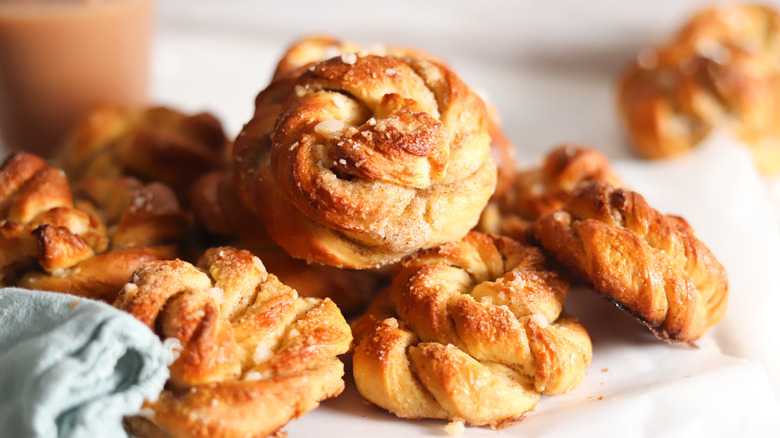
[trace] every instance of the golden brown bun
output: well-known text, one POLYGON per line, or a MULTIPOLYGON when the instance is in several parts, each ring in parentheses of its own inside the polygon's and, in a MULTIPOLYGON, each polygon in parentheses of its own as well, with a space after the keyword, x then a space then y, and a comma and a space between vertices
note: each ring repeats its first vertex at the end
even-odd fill
POLYGON ((259 219, 244 207, 233 187, 233 181, 229 172, 211 172, 197 181, 191 192, 191 206, 198 223, 203 229, 227 242, 231 245, 246 249, 259 257, 268 269, 276 275, 281 282, 295 289, 302 297, 331 298, 345 315, 364 310, 373 296, 382 277, 377 273, 336 268, 293 258, 271 240, 259 219))
POLYGON ((70 268, 93 255, 106 249, 108 241, 104 224, 95 217, 82 209, 75 207, 71 190, 63 172, 34 155, 22 152, 17 152, 8 157, 0 169, 0 283, 11 284, 27 270, 39 268, 49 274, 70 268))
POLYGON ((113 302, 122 287, 133 272, 144 263, 156 260, 168 260, 176 258, 181 253, 181 244, 190 227, 187 216, 181 209, 172 189, 160 183, 145 184, 132 177, 108 178, 88 176, 74 189, 80 199, 79 205, 104 222, 109 230, 109 246, 106 252, 94 255, 71 267, 51 275, 35 271, 28 272, 19 280, 18 285, 27 288, 63 292, 105 301, 113 302))
POLYGON ((263 437, 272 434, 290 421, 317 407, 321 400, 338 395, 344 388, 343 365, 336 356, 349 350, 352 338, 349 327, 335 304, 327 299, 299 298, 295 290, 283 284, 273 275, 268 273, 259 259, 248 252, 227 247, 209 249, 195 266, 180 260, 147 263, 137 271, 117 299, 115 306, 130 313, 147 325, 163 339, 176 338, 182 346, 179 356, 170 367, 170 378, 159 399, 144 405, 153 415, 132 417, 125 420, 132 434, 144 437, 153 436, 213 438, 263 437))
POLYGON ((189 227, 189 219, 181 207, 177 197, 171 188, 159 182, 145 183, 131 177, 107 178, 90 176, 82 180, 75 188, 78 197, 84 201, 81 205, 94 207, 94 213, 100 216, 111 229, 110 240, 110 250, 165 245, 177 245, 185 238, 189 227))
MULTIPOLYGON (((275 79, 292 74, 299 74, 306 68, 314 64, 346 53, 373 54, 383 56, 389 55, 400 56, 408 56, 427 59, 449 68, 444 61, 418 49, 403 47, 386 47, 378 46, 367 48, 348 42, 342 41, 326 35, 316 35, 303 38, 292 45, 280 61, 274 75, 275 79)), ((489 118, 488 131, 491 138, 491 154, 497 168, 497 181, 493 198, 501 197, 506 190, 511 186, 515 173, 515 161, 514 146, 501 129, 500 124, 500 118, 497 108, 485 101, 489 118)))
POLYGON ((625 126, 637 150, 648 158, 660 158, 675 155, 692 148, 714 129, 728 130, 751 148, 759 168, 763 173, 777 173, 780 169, 780 60, 776 51, 780 41, 780 15, 770 7, 753 5, 726 5, 705 10, 694 16, 666 46, 641 52, 623 74, 618 85, 620 110, 625 126))
POLYGON ((9 158, 0 170, 0 210, 3 218, 0 222, 0 282, 27 288, 68 293, 80 296, 112 302, 133 271, 147 261, 176 258, 179 244, 187 228, 187 221, 172 190, 159 183, 145 185, 132 178, 85 178, 76 190, 79 194, 76 201, 64 173, 36 156, 17 152, 9 158))
POLYGON ((569 282, 549 268, 543 253, 537 248, 522 245, 510 239, 472 232, 461 240, 423 251, 403 260, 390 288, 379 296, 367 313, 353 325, 356 346, 353 361, 353 371, 358 390, 368 400, 402 417, 419 418, 461 419, 469 424, 502 427, 519 420, 535 406, 541 394, 551 395, 563 393, 578 386, 591 359, 592 351, 589 337, 576 318, 562 315, 562 304, 569 291, 569 282))
POLYGON ((161 182, 178 190, 186 190, 200 174, 220 167, 224 164, 229 145, 219 121, 210 114, 204 113, 188 115, 166 107, 155 107, 133 110, 104 105, 94 108, 72 132, 59 155, 58 161, 71 181, 79 181, 87 176, 110 177, 133 176, 147 182, 161 182))
POLYGON ((550 151, 544 158, 540 166, 518 172, 511 186, 502 196, 496 198, 483 213, 478 230, 508 236, 524 242, 527 228, 532 221, 547 213, 559 210, 569 198, 572 190, 580 183, 597 179, 605 179, 615 186, 621 186, 620 180, 612 168, 607 157, 597 150, 574 144, 564 144, 550 151))
POLYGON ((264 220, 269 235, 294 257, 339 267, 364 269, 389 264, 418 249, 458 239, 474 226, 495 186, 495 166, 489 153, 488 118, 482 101, 448 69, 425 58, 345 54, 305 68, 299 76, 283 75, 257 96, 255 115, 236 139, 234 154, 235 185, 245 205, 264 220))
POLYGON ((676 216, 663 215, 649 206, 641 195, 627 190, 613 188, 602 179, 580 185, 561 211, 545 215, 533 224, 531 230, 534 239, 559 262, 587 281, 602 295, 630 313, 649 328, 658 338, 670 342, 693 342, 724 316, 728 286, 726 272, 710 251, 695 235, 693 230, 685 220, 676 216))

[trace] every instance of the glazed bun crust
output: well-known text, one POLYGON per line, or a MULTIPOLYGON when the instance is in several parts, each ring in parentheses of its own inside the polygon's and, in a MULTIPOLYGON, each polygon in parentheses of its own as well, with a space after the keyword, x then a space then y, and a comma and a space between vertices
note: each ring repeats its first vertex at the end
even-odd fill
POLYGON ((235 141, 234 170, 237 191, 248 208, 264 219, 268 234, 294 257, 334 266, 361 269, 389 264, 416 250, 460 238, 473 226, 495 188, 496 170, 489 149, 488 120, 483 102, 447 68, 427 59, 404 56, 357 55, 350 52, 310 66, 298 76, 287 75, 275 81, 257 97, 255 115, 235 141))

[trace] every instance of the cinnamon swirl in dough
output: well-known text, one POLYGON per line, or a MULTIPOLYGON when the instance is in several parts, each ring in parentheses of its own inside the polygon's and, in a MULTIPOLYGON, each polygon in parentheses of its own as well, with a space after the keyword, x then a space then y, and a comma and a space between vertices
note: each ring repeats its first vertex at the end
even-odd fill
POLYGON ((255 116, 236 138, 233 161, 237 189, 246 206, 263 219, 270 237, 296 258, 344 268, 369 268, 392 263, 411 252, 461 238, 475 223, 495 187, 496 169, 489 150, 488 117, 483 103, 451 70, 429 59, 410 56, 347 53, 300 69, 300 74, 283 74, 257 96, 255 116))
POLYGON ((356 346, 353 361, 353 373, 358 390, 368 400, 402 417, 415 418, 462 419, 468 424, 503 427, 519 420, 537 404, 541 394, 550 395, 563 393, 578 386, 591 359, 592 349, 589 337, 578 319, 562 315, 562 304, 569 291, 569 283, 549 267, 541 250, 506 238, 471 232, 461 240, 419 252, 403 260, 390 288, 379 296, 367 313, 353 325, 356 346))
POLYGON ((317 407, 319 402, 342 392, 344 367, 337 355, 347 352, 352 340, 350 329, 336 305, 328 299, 299 298, 295 290, 283 284, 265 269, 261 261, 248 252, 227 247, 209 249, 195 266, 180 260, 152 262, 141 267, 123 289, 114 306, 130 313, 146 324, 163 339, 176 338, 182 346, 178 358, 170 367, 170 378, 158 400, 144 404, 148 413, 125 419, 131 433, 139 437, 204 438, 238 438, 263 437, 274 433, 290 421, 317 407))
POLYGON ((614 188, 602 179, 585 183, 576 188, 562 210, 542 216, 530 228, 534 239, 559 262, 587 281, 601 294, 629 312, 645 325, 660 339, 670 342, 691 342, 697 339, 710 327, 719 321, 725 313, 728 284, 725 270, 709 250, 695 235, 693 230, 683 218, 661 214, 649 206, 641 195, 627 190, 614 188))
POLYGON ((695 146, 714 129, 724 130, 736 136, 750 147, 760 170, 765 173, 777 173, 780 169, 780 51, 780 15, 768 6, 734 4, 704 10, 691 19, 668 45, 654 50, 643 50, 624 73, 618 85, 620 110, 625 126, 638 151, 646 157, 659 158, 678 154, 695 146))
MULTIPOLYGON (((303 38, 291 46, 280 61, 274 74, 274 78, 279 78, 286 75, 299 73, 302 68, 345 53, 373 54, 378 55, 410 56, 427 59, 442 65, 446 66, 445 62, 429 54, 414 48, 402 47, 389 47, 377 46, 369 48, 362 47, 353 43, 339 40, 329 36, 320 35, 303 38)), ((497 182, 493 198, 501 197, 514 180, 515 168, 514 148, 511 142, 501 129, 498 109, 485 100, 486 108, 489 116, 488 131, 491 138, 491 154, 497 168, 497 182)))

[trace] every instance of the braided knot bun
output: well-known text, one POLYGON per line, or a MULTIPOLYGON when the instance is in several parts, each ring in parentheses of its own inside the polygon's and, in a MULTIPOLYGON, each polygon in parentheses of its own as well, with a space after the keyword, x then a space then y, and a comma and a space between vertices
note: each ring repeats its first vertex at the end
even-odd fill
POLYGON ((79 181, 88 176, 116 178, 127 175, 135 177, 147 182, 161 182, 179 191, 187 190, 197 177, 224 164, 229 146, 220 122, 208 113, 189 115, 167 107, 151 107, 140 109, 127 109, 104 105, 94 108, 71 133, 58 157, 58 161, 71 181, 79 181))
POLYGON ((612 168, 607 157, 597 150, 574 144, 564 144, 553 149, 544 158, 540 166, 518 172, 511 186, 503 196, 494 200, 481 218, 479 229, 484 232, 505 235, 524 242, 527 227, 532 221, 547 213, 559 210, 569 198, 572 190, 583 182, 598 179, 605 179, 617 186, 622 183, 612 168))
POLYGON ((269 235, 294 257, 340 267, 367 268, 394 262, 413 251, 461 238, 476 222, 495 186, 496 172, 489 150, 488 119, 483 102, 447 68, 427 59, 408 56, 386 56, 345 54, 310 66, 299 74, 285 74, 257 96, 255 115, 236 139, 234 153, 235 186, 248 208, 263 218, 269 235))
POLYGON ((107 248, 108 241, 104 224, 88 212, 75 206, 73 196, 65 175, 61 170, 48 164, 42 159, 32 154, 17 152, 8 157, 0 169, 0 283, 11 284, 24 272, 36 268, 42 269, 49 274, 67 269, 107 248))
POLYGON ((559 262, 587 281, 601 294, 632 314, 660 339, 670 342, 692 342, 701 336, 705 330, 719 321, 725 313, 728 284, 725 270, 710 251, 696 236, 689 224, 683 218, 661 214, 649 206, 641 195, 630 191, 613 188, 607 181, 598 180, 585 183, 574 190, 563 210, 545 215, 535 222, 530 230, 534 239, 559 262))
POLYGON ((419 418, 461 419, 472 425, 505 426, 519 420, 537 404, 541 394, 551 395, 563 393, 578 386, 591 359, 592 349, 589 337, 576 318, 562 315, 562 304, 569 291, 569 283, 549 267, 542 251, 507 238, 472 232, 461 240, 423 251, 403 260, 389 289, 382 293, 366 314, 353 325, 356 344, 353 362, 354 376, 359 391, 368 400, 402 417, 419 418))
POLYGON ((289 421, 317 407, 321 400, 338 395, 343 389, 343 365, 336 356, 348 352, 352 338, 349 327, 335 304, 327 299, 299 298, 295 290, 283 284, 273 275, 268 273, 259 259, 248 252, 227 247, 209 249, 200 259, 197 267, 180 260, 152 262, 138 269, 117 299, 115 306, 130 313, 146 324, 163 339, 174 338, 182 344, 179 356, 171 366, 169 382, 157 401, 144 405, 154 413, 126 419, 131 432, 140 436, 203 437, 257 437, 272 434, 289 421))
POLYGON ((112 302, 131 274, 141 265, 149 261, 175 258, 188 223, 172 189, 159 183, 144 184, 132 178, 85 178, 73 192, 63 172, 35 155, 16 153, 9 157, 0 170, 0 279, 0 283, 34 289, 60 292, 112 302))
POLYGON ((644 50, 626 69, 618 85, 620 111, 627 130, 639 152, 650 159, 676 155, 695 146, 714 129, 727 130, 751 147, 759 169, 768 174, 780 171, 780 83, 780 15, 770 7, 755 5, 726 5, 701 11, 687 23, 669 44, 656 50, 644 50))
POLYGON ((63 292, 105 301, 113 302, 130 275, 140 266, 148 261, 173 259, 180 253, 180 246, 188 228, 188 218, 181 209, 176 196, 171 188, 160 183, 144 184, 133 177, 109 178, 87 177, 74 189, 78 199, 77 204, 107 226, 108 247, 103 251, 95 253, 68 268, 52 273, 31 270, 19 279, 18 285, 27 288, 63 292))
MULTIPOLYGON (((326 35, 315 35, 303 38, 292 45, 287 51, 279 62, 274 75, 275 79, 291 74, 300 74, 302 68, 347 53, 373 54, 383 56, 391 55, 398 56, 408 56, 427 59, 441 65, 447 65, 444 61, 420 50, 408 47, 391 47, 377 46, 366 48, 347 41, 342 41, 326 35)), ((493 199, 500 197, 511 186, 515 173, 515 162, 514 147, 509 139, 500 128, 500 116, 496 107, 483 98, 488 114, 488 132, 491 139, 490 148, 492 157, 497 168, 497 181, 493 199)))

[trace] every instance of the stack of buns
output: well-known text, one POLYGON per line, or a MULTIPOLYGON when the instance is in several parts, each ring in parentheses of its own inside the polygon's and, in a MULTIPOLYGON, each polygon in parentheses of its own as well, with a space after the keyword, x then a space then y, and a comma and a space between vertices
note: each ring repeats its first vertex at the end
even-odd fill
POLYGON ((311 37, 294 44, 279 63, 270 84, 257 95, 255 112, 233 143, 225 138, 219 121, 206 114, 190 116, 168 108, 133 110, 99 107, 73 133, 57 159, 64 172, 30 154, 14 154, 0 171, 0 279, 3 283, 90 296, 107 301, 139 318, 163 339, 175 338, 181 347, 164 392, 139 415, 125 419, 128 430, 140 437, 268 436, 344 389, 344 366, 337 356, 354 350, 354 382, 364 399, 404 418, 433 418, 499 428, 521 420, 541 399, 577 388, 593 355, 591 340, 573 308, 562 311, 572 281, 588 286, 633 315, 662 341, 692 343, 724 316, 728 286, 725 270, 682 218, 660 214, 638 194, 624 188, 604 155, 583 146, 565 145, 553 150, 538 167, 517 171, 510 142, 500 129, 497 114, 443 62, 418 50, 402 48, 367 49, 326 37, 311 37), (358 317, 350 329, 344 315, 358 317))

